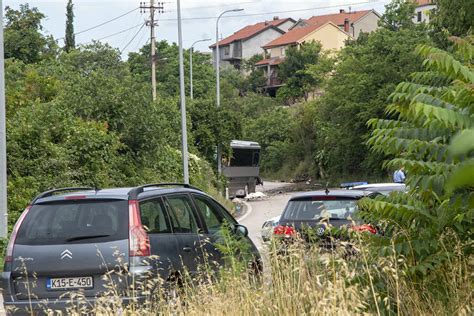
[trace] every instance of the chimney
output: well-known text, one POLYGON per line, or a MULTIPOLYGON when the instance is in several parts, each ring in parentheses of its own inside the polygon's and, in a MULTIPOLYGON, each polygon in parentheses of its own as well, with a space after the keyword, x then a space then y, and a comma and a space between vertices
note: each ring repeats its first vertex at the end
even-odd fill
POLYGON ((339 12, 341 13, 345 13, 345 10, 344 9, 340 9, 339 12))
POLYGON ((344 23, 344 31, 347 33, 349 33, 349 19, 347 18, 345 18, 344 23))
POLYGON ((274 16, 273 19, 274 21, 279 20, 279 17, 278 16, 274 16))

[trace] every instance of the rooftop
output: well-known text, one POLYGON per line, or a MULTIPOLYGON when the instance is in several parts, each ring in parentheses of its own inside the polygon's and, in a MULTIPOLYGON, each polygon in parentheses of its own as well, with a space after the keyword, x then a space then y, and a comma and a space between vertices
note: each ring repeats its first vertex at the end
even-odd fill
POLYGON ((294 28, 276 39, 270 42, 263 46, 263 48, 269 48, 273 47, 284 46, 298 43, 301 40, 311 33, 327 25, 332 25, 339 30, 341 30, 332 22, 328 22, 323 25, 315 24, 317 25, 310 25, 303 27, 294 28))
POLYGON ((321 26, 328 22, 331 22, 339 26, 343 26, 346 18, 352 23, 360 19, 373 10, 367 10, 355 11, 347 12, 341 9, 339 13, 323 15, 318 16, 314 16, 304 21, 311 25, 317 25, 321 26))
POLYGON ((433 0, 414 0, 414 1, 417 5, 419 7, 423 6, 430 5, 434 4, 433 0))
MULTIPOLYGON (((280 25, 288 21, 288 20, 295 21, 291 18, 287 18, 281 19, 275 18, 274 20, 261 22, 251 25, 246 26, 233 34, 219 41, 219 46, 227 45, 235 41, 247 39, 267 29, 272 28, 276 28, 280 25)), ((211 49, 217 45, 215 43, 210 46, 211 49)), ((285 31, 280 30, 282 34, 285 31)))
POLYGON ((269 66, 276 65, 277 65, 283 62, 285 58, 275 57, 273 58, 264 59, 260 61, 255 64, 256 66, 271 65, 269 66))

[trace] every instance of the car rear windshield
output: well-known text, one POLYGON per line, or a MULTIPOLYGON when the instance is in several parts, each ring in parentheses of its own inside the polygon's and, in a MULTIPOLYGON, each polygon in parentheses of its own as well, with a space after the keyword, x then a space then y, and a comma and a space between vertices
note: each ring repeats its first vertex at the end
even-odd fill
POLYGON ((105 242, 124 239, 128 239, 128 205, 127 201, 117 200, 76 201, 66 201, 59 203, 33 205, 24 220, 19 230, 16 241, 17 244, 30 245, 42 245, 76 243, 88 243, 105 242))
POLYGON ((314 220, 318 220, 326 218, 335 219, 346 219, 354 213, 357 209, 357 200, 353 199, 340 199, 328 200, 306 199, 304 200, 291 200, 289 201, 284 213, 284 218, 290 220, 299 220, 303 221, 314 220))

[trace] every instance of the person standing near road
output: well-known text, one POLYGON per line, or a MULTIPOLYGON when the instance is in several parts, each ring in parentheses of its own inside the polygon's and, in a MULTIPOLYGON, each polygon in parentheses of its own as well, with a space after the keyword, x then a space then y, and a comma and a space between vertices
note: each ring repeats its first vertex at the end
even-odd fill
POLYGON ((393 177, 393 181, 396 183, 404 183, 406 177, 404 171, 404 166, 401 166, 399 169, 394 172, 393 177))

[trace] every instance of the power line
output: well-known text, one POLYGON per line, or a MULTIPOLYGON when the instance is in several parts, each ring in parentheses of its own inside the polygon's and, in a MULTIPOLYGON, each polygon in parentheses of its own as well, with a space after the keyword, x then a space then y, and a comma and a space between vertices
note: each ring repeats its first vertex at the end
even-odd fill
MULTIPOLYGON (((134 9, 124 13, 123 14, 94 26, 84 30, 74 33, 74 35, 78 35, 89 31, 95 29, 112 22, 117 20, 137 10, 138 8, 139 7, 135 8, 134 9)), ((63 37, 61 37, 55 40, 58 42, 61 40, 66 39, 63 37)))
POLYGON ((78 35, 84 33, 102 26, 117 20, 137 10, 139 8, 137 7, 121 15, 104 22, 97 25, 81 31, 74 33, 74 35, 78 35))
MULTIPOLYGON (((221 18, 245 17, 252 16, 269 15, 274 14, 291 13, 308 11, 312 11, 316 10, 333 8, 337 7, 338 8, 342 6, 352 6, 373 3, 378 3, 385 2, 388 0, 379 0, 375 1, 367 1, 352 3, 341 4, 335 5, 326 6, 301 9, 287 10, 268 12, 252 13, 246 14, 232 15, 228 15, 221 18)), ((208 16, 206 17, 198 17, 182 18, 182 20, 200 20, 217 19, 217 16, 208 16)), ((160 19, 159 22, 168 21, 177 21, 177 18, 169 18, 165 19, 160 19)))
POLYGON ((120 52, 121 55, 124 51, 132 42, 137 36, 138 35, 145 25, 145 23, 143 23, 139 30, 138 30, 128 43, 124 46, 120 52))
POLYGON ((141 23, 137 25, 131 27, 117 32, 103 37, 98 39, 94 39, 91 41, 84 43, 78 45, 85 45, 93 42, 94 41, 99 41, 115 36, 126 32, 143 25, 143 23, 141 23))
MULTIPOLYGON (((138 40, 132 51, 136 51, 139 48, 140 44, 141 42, 142 44, 145 34, 145 32, 142 32, 142 34, 138 40)), ((148 43, 148 39, 146 43, 146 44, 142 45, 142 46, 146 45, 148 43)))

